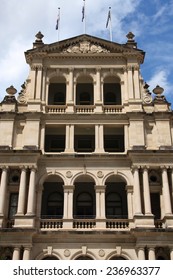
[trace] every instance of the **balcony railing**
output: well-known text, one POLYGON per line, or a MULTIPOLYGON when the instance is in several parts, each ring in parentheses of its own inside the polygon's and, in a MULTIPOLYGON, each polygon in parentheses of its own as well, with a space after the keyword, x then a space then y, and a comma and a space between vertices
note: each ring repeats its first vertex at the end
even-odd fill
POLYGON ((122 113, 123 109, 123 106, 121 105, 103 105, 103 112, 106 113, 122 113))
POLYGON ((95 106, 93 105, 76 105, 75 108, 75 112, 78 113, 94 113, 95 106))
POLYGON ((43 229, 47 230, 52 229, 58 229, 63 228, 63 223, 62 219, 41 219, 40 222, 40 228, 43 229))
POLYGON ((96 227, 96 221, 93 219, 77 219, 73 221, 73 228, 80 229, 91 229, 96 227))
POLYGON ((120 229, 120 230, 124 229, 128 229, 129 227, 129 220, 127 219, 107 219, 106 222, 106 228, 111 229, 120 229))
POLYGON ((59 114, 67 112, 66 111, 67 106, 65 105, 58 105, 60 106, 56 105, 50 105, 46 106, 46 112, 48 113, 59 114))

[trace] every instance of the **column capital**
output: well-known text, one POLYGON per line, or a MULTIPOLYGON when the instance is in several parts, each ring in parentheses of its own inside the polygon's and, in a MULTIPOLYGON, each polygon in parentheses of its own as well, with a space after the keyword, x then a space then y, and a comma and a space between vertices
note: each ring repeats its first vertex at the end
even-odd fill
POLYGON ((1 165, 3 166, 0 166, 0 169, 8 171, 6 170, 9 170, 9 166, 5 165, 1 165))
POLYGON ((143 166, 141 166, 143 173, 146 169, 148 171, 150 167, 151 166, 145 165, 143 166))
POLYGON ((160 167, 162 172, 168 169, 170 167, 166 165, 161 165, 160 167))
POLYGON ((19 168, 21 171, 27 171, 28 167, 29 166, 24 165, 20 165, 19 168))
POLYGON ((37 170, 37 166, 35 165, 31 165, 29 166, 28 166, 30 170, 36 172, 37 170))
POLYGON ((131 168, 132 172, 137 171, 139 171, 140 167, 139 165, 133 165, 131 168))
POLYGON ((133 193, 133 190, 134 186, 132 185, 126 185, 126 191, 129 193, 133 193))
POLYGON ((75 188, 75 185, 63 185, 63 187, 64 191, 69 192, 73 192, 75 188))
POLYGON ((95 185, 94 187, 97 192, 102 191, 100 192, 104 192, 106 188, 106 185, 95 185))

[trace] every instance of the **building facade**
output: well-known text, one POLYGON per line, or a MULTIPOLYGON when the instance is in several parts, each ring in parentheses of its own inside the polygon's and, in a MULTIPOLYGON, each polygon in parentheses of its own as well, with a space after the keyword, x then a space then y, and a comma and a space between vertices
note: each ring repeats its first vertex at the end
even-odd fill
POLYGON ((62 260, 87 259, 105 260, 114 259, 139 260, 152 259, 173 259, 173 116, 171 108, 163 94, 163 88, 156 86, 151 95, 140 73, 140 67, 144 60, 145 53, 137 47, 133 33, 128 33, 126 44, 120 44, 87 35, 82 35, 51 44, 44 44, 43 35, 39 31, 32 48, 24 53, 30 68, 29 74, 17 98, 14 86, 7 88, 7 93, 0 105, 0 215, 0 259, 27 260, 55 259, 62 260))

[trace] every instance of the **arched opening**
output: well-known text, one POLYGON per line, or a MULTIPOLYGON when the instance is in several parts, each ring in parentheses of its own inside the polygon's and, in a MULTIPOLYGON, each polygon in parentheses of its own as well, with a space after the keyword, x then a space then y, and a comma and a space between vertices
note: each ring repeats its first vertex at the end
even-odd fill
POLYGON ((43 186, 42 200, 42 204, 41 215, 42 219, 48 219, 57 218, 62 219, 63 215, 64 196, 63 191, 63 181, 59 176, 53 175, 51 177, 50 175, 44 183, 43 186))
POLYGON ((59 260, 57 257, 53 256, 48 256, 46 257, 45 257, 41 260, 59 260))
POLYGON ((95 218, 96 211, 95 196, 95 192, 94 187, 95 183, 93 179, 89 176, 87 176, 83 175, 85 176, 81 176, 75 181, 74 186, 75 184, 74 199, 74 207, 73 211, 74 215, 74 218, 81 219, 91 219, 95 218))
POLYGON ((124 257, 120 256, 114 256, 109 259, 111 260, 126 260, 124 257))
POLYGON ((50 80, 49 90, 48 99, 48 105, 65 105, 66 103, 66 81, 64 77, 55 77, 50 80))
POLYGON ((120 79, 117 77, 113 76, 109 76, 104 79, 103 93, 104 105, 121 105, 122 101, 121 100, 121 90, 120 79))
POLYGON ((93 81, 91 77, 89 76, 81 76, 77 79, 76 92, 76 105, 93 105, 94 100, 93 97, 93 81))
POLYGON ((85 255, 86 256, 80 256, 75 259, 76 260, 92 260, 94 259, 90 257, 85 255))
POLYGON ((105 195, 106 201, 105 205, 106 207, 106 218, 109 219, 126 219, 128 218, 127 201, 127 196, 125 186, 126 188, 126 183, 124 182, 120 176, 115 176, 113 175, 107 179, 105 183, 106 185, 106 197, 105 195))

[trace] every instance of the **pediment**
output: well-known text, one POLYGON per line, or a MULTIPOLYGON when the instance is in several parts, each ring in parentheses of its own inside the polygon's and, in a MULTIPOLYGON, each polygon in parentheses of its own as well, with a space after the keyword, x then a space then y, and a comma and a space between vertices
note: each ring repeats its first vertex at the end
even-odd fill
POLYGON ((78 36, 50 44, 43 44, 34 49, 30 50, 26 52, 26 56, 29 55, 30 57, 34 55, 39 55, 43 54, 44 56, 47 55, 65 55, 72 54, 70 55, 91 54, 106 54, 110 53, 114 54, 114 53, 118 54, 127 53, 136 53, 140 54, 141 50, 131 48, 126 44, 120 44, 113 42, 108 41, 100 38, 88 35, 81 35, 79 36, 78 36))

